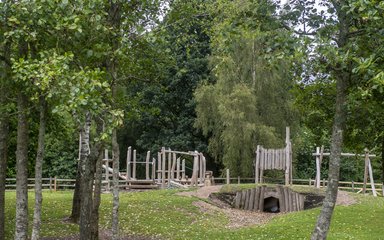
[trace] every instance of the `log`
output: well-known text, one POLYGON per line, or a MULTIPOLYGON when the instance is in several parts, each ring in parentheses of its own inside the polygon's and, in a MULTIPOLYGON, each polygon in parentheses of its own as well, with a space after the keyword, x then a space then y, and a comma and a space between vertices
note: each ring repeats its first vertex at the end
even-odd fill
POLYGON ((133 157, 132 172, 132 178, 135 179, 136 179, 136 150, 133 150, 133 157))
POLYGON ((256 155, 255 164, 255 183, 256 185, 259 181, 259 177, 260 165, 259 167, 260 163, 259 165, 260 151, 260 147, 261 146, 257 145, 256 155))
POLYGON ((162 180, 161 185, 162 183, 162 188, 165 188, 165 184, 166 178, 165 174, 166 158, 165 148, 163 146, 162 151, 162 158, 161 163, 162 161, 162 177, 161 175, 162 179, 161 177, 162 180))
POLYGON ((251 189, 250 190, 250 199, 249 201, 248 210, 252 211, 254 207, 255 197, 255 188, 251 189))
POLYGON ((161 178, 162 180, 161 176, 162 172, 161 173, 162 168, 161 170, 162 164, 162 159, 161 159, 162 157, 161 152, 158 152, 158 164, 157 168, 158 168, 157 174, 158 182, 160 183, 162 182, 161 178))
POLYGON ((285 206, 285 212, 291 212, 291 207, 289 195, 289 189, 286 187, 283 188, 284 192, 285 206))
POLYGON ((177 158, 176 165, 176 179, 179 180, 180 180, 180 158, 177 158))
POLYGON ((266 186, 262 186, 260 190, 259 203, 259 207, 257 208, 261 211, 264 211, 264 194, 266 186))
MULTIPOLYGON (((126 173, 127 179, 131 179, 131 172, 130 165, 131 161, 132 151, 131 147, 128 147, 127 153, 126 166, 126 173)), ((106 153, 108 156, 108 149, 106 153)))
POLYGON ((244 210, 248 210, 249 201, 250 197, 250 193, 249 190, 245 190, 245 199, 244 210))
POLYGON ((277 186, 277 191, 279 195, 280 213, 281 212, 285 212, 285 206, 284 191, 281 186, 277 186))
POLYGON ((258 211, 259 209, 260 193, 260 187, 256 187, 255 190, 255 197, 253 209, 254 211, 258 211))
POLYGON ((243 209, 244 209, 245 205, 246 197, 246 191, 244 190, 242 191, 241 192, 241 197, 240 208, 243 209))
POLYGON ((150 151, 147 151, 146 160, 146 164, 145 162, 146 166, 146 179, 150 179, 149 172, 149 165, 150 155, 150 151))
POLYGON ((186 179, 186 175, 185 168, 186 170, 185 165, 185 159, 183 159, 182 162, 182 180, 185 180, 186 179))
POLYGON ((241 192, 236 192, 235 203, 234 207, 238 209, 240 208, 241 196, 241 192))

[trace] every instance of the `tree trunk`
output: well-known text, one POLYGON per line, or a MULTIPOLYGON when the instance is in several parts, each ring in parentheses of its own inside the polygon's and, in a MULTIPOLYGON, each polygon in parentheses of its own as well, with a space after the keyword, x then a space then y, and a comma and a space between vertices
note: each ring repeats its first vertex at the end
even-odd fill
POLYGON ((71 214, 70 219, 73 223, 79 223, 80 216, 81 198, 81 179, 81 169, 82 165, 81 150, 82 142, 80 137, 84 135, 84 131, 83 127, 81 127, 79 133, 80 131, 79 138, 80 143, 79 146, 79 157, 78 161, 76 179, 74 193, 72 203, 72 210, 71 214))
MULTIPOLYGON (((381 177, 382 187, 383 188, 384 183, 384 135, 382 139, 381 154, 381 177)), ((384 190, 382 189, 382 191, 384 190)))
MULTIPOLYGON (((103 147, 104 149, 104 142, 100 142, 96 145, 95 149, 95 153, 92 156, 96 158, 95 163, 95 175, 93 199, 92 220, 91 228, 92 234, 92 239, 97 240, 99 237, 99 208, 101 200, 101 196, 102 174, 102 163, 104 156, 103 147)), ((103 127, 101 121, 97 123, 97 133, 99 136, 102 132, 103 127)))
POLYGON ((28 173, 27 169, 28 157, 28 130, 27 97, 21 90, 18 95, 18 115, 17 138, 16 167, 16 219, 15 240, 28 240, 28 190, 27 181, 28 173))
POLYGON ((118 218, 119 208, 119 158, 120 153, 119 152, 119 146, 117 142, 117 131, 115 128, 113 131, 112 137, 112 141, 113 163, 113 207, 112 216, 113 214, 112 221, 112 239, 114 240, 118 240, 119 238, 119 220, 118 218))
MULTIPOLYGON (((112 221, 112 240, 119 240, 119 220, 118 218, 119 208, 119 155, 120 155, 118 142, 117 141, 117 129, 115 128, 112 132, 112 148, 113 170, 113 198, 112 221)), ((110 8, 108 13, 108 17, 109 23, 113 30, 113 36, 111 39, 111 47, 114 52, 118 50, 119 46, 119 36, 121 20, 121 3, 118 1, 110 1, 110 8)), ((112 79, 112 85, 111 83, 112 93, 112 98, 115 100, 113 106, 114 110, 117 107, 115 103, 117 98, 117 76, 118 62, 116 58, 114 58, 107 61, 107 69, 112 79)))
POLYGON ((0 121, 0 240, 5 240, 5 187, 6 173, 7 157, 8 153, 7 148, 8 135, 9 131, 9 126, 8 122, 6 118, 2 118, 0 121))
MULTIPOLYGON (((343 131, 345 128, 346 117, 347 113, 346 108, 346 91, 350 76, 350 71, 347 69, 341 69, 339 70, 335 70, 334 75, 336 79, 336 102, 335 106, 336 108, 333 125, 330 157, 328 175, 328 183, 322 209, 311 237, 311 240, 326 239, 330 225, 333 212, 336 204, 338 189, 340 166, 341 153, 343 141, 343 131)), ((334 1, 334 6, 337 11, 339 22, 339 33, 337 45, 340 50, 346 46, 348 38, 347 37, 349 26, 345 11, 342 7, 345 1, 334 1)))
POLYGON ((38 138, 38 147, 35 165, 35 204, 33 221, 32 236, 31 240, 39 240, 40 238, 41 215, 42 203, 42 165, 44 156, 45 144, 46 117, 46 102, 44 96, 40 96, 39 102, 40 106, 40 122, 38 138))
MULTIPOLYGON (((9 121, 8 116, 6 110, 7 104, 6 96, 8 95, 6 87, 10 78, 11 66, 6 63, 10 61, 11 41, 7 41, 4 46, 4 50, 3 52, 5 61, 3 63, 3 70, 0 76, 1 77, 0 96, 0 144, 0 240, 5 240, 5 185, 7 164, 8 152, 8 145, 9 125, 9 121)), ((3 28, 6 29, 5 23, 3 28)))
POLYGON ((81 161, 81 194, 80 219, 80 239, 84 240, 91 239, 91 222, 93 203, 93 199, 92 195, 93 191, 93 169, 91 165, 90 149, 89 146, 90 142, 90 138, 91 116, 89 112, 85 114, 86 116, 83 134, 81 137, 82 142, 81 145, 81 153, 80 157, 81 161))

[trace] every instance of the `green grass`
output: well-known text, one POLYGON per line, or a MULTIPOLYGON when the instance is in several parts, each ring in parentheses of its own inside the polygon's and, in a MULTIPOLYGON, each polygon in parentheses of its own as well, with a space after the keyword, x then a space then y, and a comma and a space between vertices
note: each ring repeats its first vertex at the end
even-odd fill
MULTIPOLYGON (((225 229, 228 220, 222 213, 203 213, 191 203, 198 199, 174 195, 177 190, 161 190, 156 191, 129 193, 121 193, 120 224, 122 233, 155 236, 164 239, 309 239, 313 227, 320 209, 318 208, 300 212, 286 214, 278 216, 265 225, 235 229, 225 229)), ((384 220, 384 198, 374 198, 370 196, 356 195, 359 203, 351 206, 337 206, 334 215, 328 239, 384 239, 382 224, 384 220)), ((72 196, 73 192, 44 192, 42 236, 64 236, 78 233, 78 225, 68 224, 62 220, 70 214, 72 196)), ((15 192, 6 192, 6 214, 7 218, 6 225, 7 239, 13 239, 12 234, 14 230, 15 192)), ((104 228, 110 228, 112 198, 110 194, 102 194, 101 225, 104 228)), ((32 217, 33 194, 30 192, 30 216, 32 217)))

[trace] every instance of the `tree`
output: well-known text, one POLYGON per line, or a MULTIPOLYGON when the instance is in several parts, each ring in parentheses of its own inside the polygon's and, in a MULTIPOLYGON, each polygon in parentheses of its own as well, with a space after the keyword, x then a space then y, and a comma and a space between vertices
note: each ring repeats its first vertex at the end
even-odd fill
POLYGON ((376 7, 369 2, 362 7, 355 8, 357 5, 362 4, 357 1, 320 1, 320 5, 324 8, 317 11, 315 1, 292 1, 290 4, 285 6, 286 16, 292 20, 282 24, 288 28, 293 26, 297 26, 292 31, 301 36, 303 45, 303 49, 307 49, 309 56, 306 60, 312 64, 312 68, 305 64, 304 71, 309 70, 309 76, 316 81, 326 79, 331 82, 330 86, 335 88, 335 97, 333 121, 331 144, 331 153, 329 162, 328 179, 329 184, 327 189, 323 207, 312 235, 312 239, 325 239, 328 232, 337 196, 340 171, 340 157, 343 141, 346 136, 347 107, 349 92, 356 86, 361 86, 360 79, 354 74, 359 65, 354 59, 359 58, 358 44, 363 36, 367 36, 378 30, 377 26, 373 28, 366 28, 366 15, 365 11, 376 7))
POLYGON ((277 6, 267 1, 255 3, 246 1, 235 1, 212 6, 214 14, 212 40, 212 58, 213 72, 216 82, 212 84, 203 84, 195 90, 197 118, 196 126, 202 129, 204 134, 210 136, 209 143, 209 150, 217 160, 222 158, 225 167, 230 169, 234 175, 249 176, 253 174, 252 166, 254 153, 257 144, 273 147, 282 144, 283 134, 285 127, 293 123, 293 113, 290 107, 290 96, 289 91, 292 77, 289 70, 290 60, 282 57, 284 53, 292 51, 290 32, 279 26, 277 18, 273 17, 277 6))

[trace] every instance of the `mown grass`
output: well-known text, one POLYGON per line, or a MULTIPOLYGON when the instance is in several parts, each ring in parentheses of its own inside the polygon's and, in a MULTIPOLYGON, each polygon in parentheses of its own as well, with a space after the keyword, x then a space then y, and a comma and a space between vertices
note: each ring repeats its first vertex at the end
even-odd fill
MULTIPOLYGON (((192 205, 196 198, 173 195, 178 190, 160 190, 155 191, 128 193, 121 193, 120 224, 122 233, 155 236, 162 239, 309 239, 312 230, 319 212, 319 208, 277 216, 267 224, 260 226, 249 227, 238 229, 229 229, 225 227, 228 222, 227 216, 219 212, 213 214, 209 212, 203 213, 196 207, 192 205)), ((381 227, 384 220, 384 198, 374 198, 370 196, 356 195, 359 203, 351 206, 337 206, 335 212, 328 239, 384 239, 384 232, 381 227)), ((43 223, 42 232, 43 236, 64 236, 76 234, 79 226, 63 222, 63 219, 69 215, 71 207, 72 192, 44 192, 43 217, 43 223)), ((6 192, 6 212, 7 220, 6 225, 7 239, 13 239, 12 234, 14 230, 15 192, 6 192)), ((102 194, 101 225, 104 228, 110 228, 112 198, 110 194, 102 194)), ((30 216, 32 216, 33 195, 31 191, 30 200, 30 216)))

